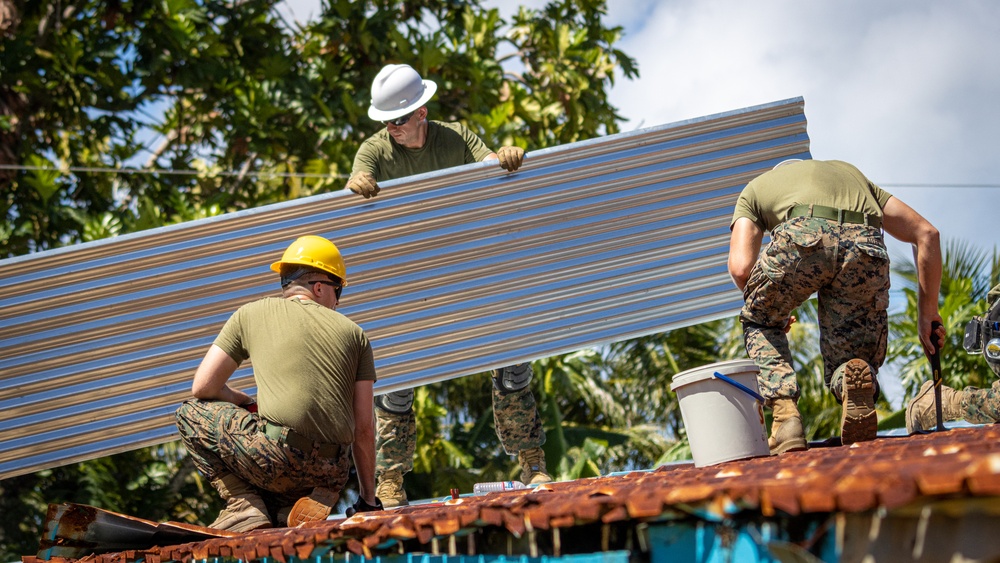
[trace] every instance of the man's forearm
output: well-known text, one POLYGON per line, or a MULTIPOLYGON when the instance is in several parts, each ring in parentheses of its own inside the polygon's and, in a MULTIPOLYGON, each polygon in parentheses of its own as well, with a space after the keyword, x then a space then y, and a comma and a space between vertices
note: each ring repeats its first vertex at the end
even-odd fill
POLYGON ((918 308, 921 322, 927 325, 921 334, 929 334, 930 319, 938 317, 938 301, 942 271, 942 259, 940 247, 940 233, 934 226, 902 201, 891 196, 883 208, 883 229, 896 239, 912 244, 914 256, 914 263, 918 277, 918 308))
POLYGON ((740 291, 744 291, 753 267, 757 261, 762 242, 763 232, 755 223, 745 218, 740 218, 733 224, 727 265, 731 278, 740 291))
POLYGON ((917 273, 917 307, 917 322, 918 336, 925 351, 929 354, 937 348, 936 338, 932 334, 932 326, 935 321, 941 322, 938 302, 942 275, 942 259, 938 231, 931 226, 919 233, 913 246, 914 262, 917 273))
POLYGON ((356 432, 352 451, 359 484, 359 494, 368 504, 375 504, 375 460, 374 431, 369 432, 356 432))
POLYGON ((916 267, 918 275, 918 301, 920 309, 924 311, 937 311, 942 273, 942 259, 938 240, 935 236, 932 240, 924 241, 915 246, 916 262, 916 267))
POLYGON ((741 292, 745 291, 745 288, 748 280, 748 276, 738 275, 730 271, 731 278, 735 285, 741 292))

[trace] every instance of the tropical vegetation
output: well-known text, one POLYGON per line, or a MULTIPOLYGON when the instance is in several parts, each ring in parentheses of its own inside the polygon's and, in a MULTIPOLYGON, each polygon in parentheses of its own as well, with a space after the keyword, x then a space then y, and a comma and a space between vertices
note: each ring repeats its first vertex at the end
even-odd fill
POLYGON ((464 121, 492 147, 514 144, 530 150, 617 132, 620 119, 607 99, 614 80, 636 78, 636 62, 615 47, 622 29, 606 26, 604 0, 556 0, 538 10, 522 9, 508 22, 476 1, 425 0, 325 1, 321 15, 307 23, 285 21, 275 7, 279 0, 42 0, 0 0, 0 232, 3 256, 12 256, 343 188, 359 144, 382 125, 367 118, 371 80, 384 64, 405 62, 439 83, 438 95, 428 105, 432 119, 464 121))
MULTIPOLYGON (((634 60, 616 47, 622 29, 607 25, 605 0, 554 0, 539 9, 520 8, 508 21, 478 0, 325 0, 317 17, 305 23, 286 20, 273 0, 0 0, 0 259, 325 192, 342 189, 359 144, 382 126, 366 117, 372 78, 386 63, 408 63, 440 86, 428 108, 433 119, 463 121, 493 147, 512 144, 531 150, 618 132, 621 119, 607 99, 613 82, 639 76, 634 60)), ((5 516, 0 531, 0 557, 11 559, 35 549, 47 502, 85 503, 146 518, 204 522, 220 505, 175 443, 0 481, 5 516)), ((444 410, 438 394, 457 395, 480 376, 450 388, 421 390, 419 468, 448 467, 467 472, 481 461, 455 447, 464 442, 430 439, 455 434, 483 448, 496 439, 486 426, 467 428, 468 415, 444 410)), ((440 482, 427 485, 427 492, 438 491, 450 477, 443 470, 440 482)), ((499 473, 509 470, 509 460, 491 457, 499 473)))
MULTIPOLYGON (((433 118, 464 121, 494 147, 513 143, 531 150, 618 132, 621 119, 607 100, 613 81, 638 77, 635 61, 615 47, 622 29, 606 26, 604 0, 553 0, 539 10, 523 8, 508 22, 478 1, 423 0, 325 1, 321 15, 306 25, 282 20, 272 0, 0 0, 0 257, 14 256, 343 188, 356 148, 380 126, 367 119, 368 85, 381 65, 404 61, 440 83, 439 95, 430 107, 433 118)), ((560 480, 640 469, 690 457, 682 417, 670 385, 674 375, 688 369, 744 355, 740 325, 735 317, 536 361, 532 385, 546 424, 548 469, 560 480)), ((0 481, 0 560, 35 552, 48 502, 77 502, 155 520, 209 522, 221 504, 177 441, 0 481)), ((518 470, 495 436, 491 410, 469 406, 489 404, 489 374, 478 374, 417 389, 418 446, 414 470, 405 481, 410 498, 442 497, 453 488, 470 491, 473 482, 513 478, 518 470)), ((942 309, 949 335, 942 362, 950 383, 988 385, 993 377, 978 358, 966 356, 959 346, 965 320, 985 310, 985 294, 998 280, 998 257, 967 245, 948 245, 942 309)), ((840 409, 823 386, 814 302, 800 308, 790 335, 803 390, 801 404, 810 440, 836 435, 840 409)), ((907 397, 930 375, 912 326, 914 299, 912 264, 896 261, 909 305, 893 316, 889 360, 898 366, 907 397)), ((885 400, 880 418, 902 424, 885 400)))

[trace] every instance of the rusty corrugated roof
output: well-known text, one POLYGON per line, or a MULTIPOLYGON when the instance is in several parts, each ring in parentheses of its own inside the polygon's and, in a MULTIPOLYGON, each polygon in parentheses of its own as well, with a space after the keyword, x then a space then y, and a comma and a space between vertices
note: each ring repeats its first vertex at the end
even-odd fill
MULTIPOLYGON (((485 546, 468 546, 470 531, 492 528, 504 530, 512 537, 543 534, 551 536, 545 545, 559 546, 558 535, 580 526, 698 517, 717 520, 727 516, 750 513, 765 517, 797 517, 815 513, 848 513, 898 509, 925 499, 1000 497, 1000 425, 955 428, 946 432, 905 437, 884 437, 846 447, 821 447, 780 456, 750 459, 701 468, 688 463, 606 477, 554 483, 525 490, 459 498, 293 528, 256 531, 237 538, 221 538, 191 543, 85 557, 79 560, 97 563, 151 563, 202 560, 218 557, 244 560, 305 558, 344 552, 368 557, 413 552, 438 553, 455 552, 456 537, 462 537, 462 553, 487 552, 485 546)), ((35 557, 24 557, 24 563, 39 563, 35 557)))

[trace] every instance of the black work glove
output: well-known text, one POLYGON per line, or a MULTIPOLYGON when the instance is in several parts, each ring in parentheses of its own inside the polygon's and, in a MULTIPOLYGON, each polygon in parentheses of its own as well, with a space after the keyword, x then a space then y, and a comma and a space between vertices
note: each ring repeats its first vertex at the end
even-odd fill
POLYGON ((499 149, 497 153, 500 162, 500 166, 504 169, 511 172, 515 171, 523 164, 524 150, 516 146, 504 146, 499 149))
POLYGON ((384 510, 381 500, 376 497, 375 501, 375 505, 370 505, 360 496, 353 506, 349 508, 345 511, 345 516, 350 517, 361 512, 376 511, 380 511, 384 510))
POLYGON ((373 175, 367 172, 362 172, 348 179, 346 187, 355 193, 361 195, 367 199, 375 196, 379 193, 380 189, 373 175))

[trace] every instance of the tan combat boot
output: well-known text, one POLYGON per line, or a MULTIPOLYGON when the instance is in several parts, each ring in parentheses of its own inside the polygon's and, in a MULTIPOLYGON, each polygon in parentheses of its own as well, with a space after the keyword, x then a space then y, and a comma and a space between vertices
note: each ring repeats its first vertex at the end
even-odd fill
POLYGON ((220 495, 227 503, 214 522, 207 527, 236 532, 245 532, 265 528, 271 528, 272 524, 264 502, 255 489, 234 474, 228 474, 212 481, 213 486, 217 489, 220 495))
POLYGON ((769 449, 772 455, 777 455, 789 452, 807 450, 807 445, 801 418, 795 400, 790 398, 779 398, 774 400, 773 405, 771 436, 768 440, 769 449))
POLYGON ((877 414, 875 410, 874 381, 870 366, 863 360, 855 358, 843 364, 843 373, 841 379, 842 416, 841 425, 841 441, 843 445, 875 439, 877 431, 877 414))
MULTIPOLYGON (((937 425, 935 398, 933 381, 927 381, 921 387, 918 393, 906 408, 905 418, 907 431, 909 434, 935 429, 937 425)), ((964 417, 962 406, 962 393, 941 384, 942 421, 958 420, 964 417)))
POLYGON ((324 520, 329 516, 339 500, 339 494, 331 489, 324 487, 315 487, 309 495, 301 498, 293 505, 287 517, 287 524, 290 528, 304 523, 324 520))
POLYGON ((539 447, 518 452, 517 457, 522 470, 521 475, 521 481, 527 485, 548 483, 552 481, 551 477, 546 471, 546 464, 544 451, 539 447))
POLYGON ((382 501, 383 508, 389 508, 408 505, 408 501, 403 486, 403 476, 401 472, 397 471, 386 471, 379 476, 378 483, 376 487, 376 497, 382 501))

